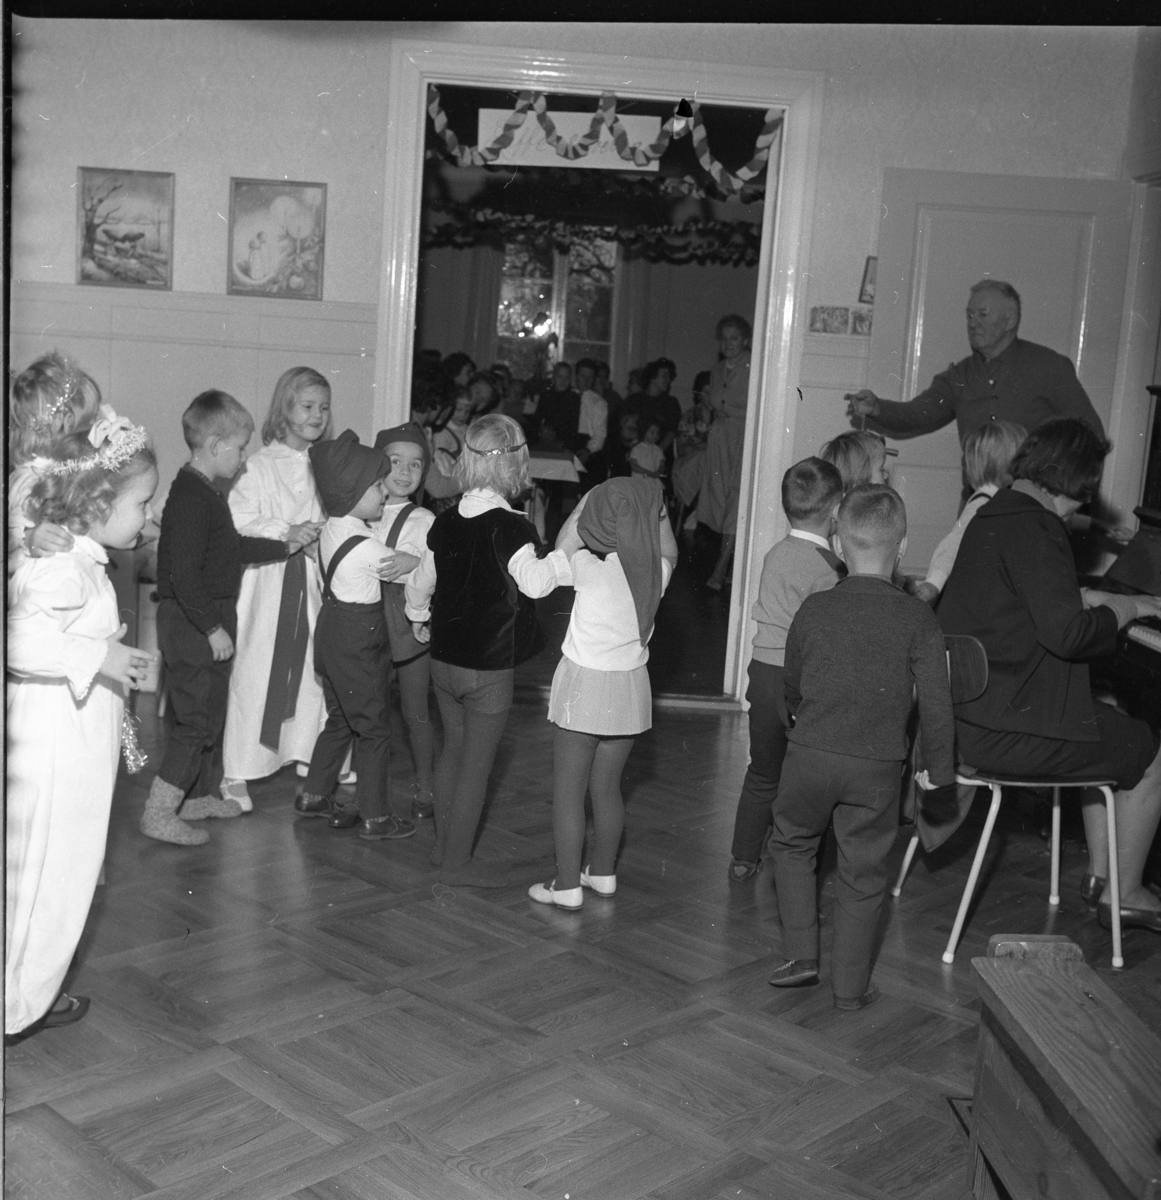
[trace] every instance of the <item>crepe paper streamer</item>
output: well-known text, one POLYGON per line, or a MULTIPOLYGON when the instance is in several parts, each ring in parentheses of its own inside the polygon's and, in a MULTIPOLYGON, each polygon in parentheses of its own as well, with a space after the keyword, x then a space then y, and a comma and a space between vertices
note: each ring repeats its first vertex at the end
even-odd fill
MULTIPOLYGON (((562 157, 573 160, 585 157, 591 148, 599 139, 604 120, 601 107, 593 117, 588 132, 567 141, 559 134, 547 110, 547 98, 543 93, 534 99, 533 108, 538 122, 544 132, 547 143, 562 157)), ((607 97, 601 96, 602 105, 607 97)))
POLYGON ((121 745, 127 773, 136 774, 144 767, 148 760, 147 756, 140 746, 137 734, 136 721, 127 710, 123 715, 121 745))
POLYGON ((763 126, 755 145, 755 153, 750 160, 735 176, 710 154, 705 126, 700 103, 693 103, 692 132, 693 145, 701 166, 711 177, 720 189, 729 194, 740 193, 742 186, 758 175, 766 165, 772 145, 781 127, 782 120, 780 110, 773 108, 767 110, 763 126))
POLYGON ((443 140, 458 166, 482 166, 494 162, 513 141, 516 132, 524 122, 533 103, 533 95, 529 92, 523 92, 519 94, 513 113, 506 119, 499 135, 485 147, 462 147, 449 125, 441 105, 438 87, 429 84, 428 97, 428 112, 436 132, 443 140))

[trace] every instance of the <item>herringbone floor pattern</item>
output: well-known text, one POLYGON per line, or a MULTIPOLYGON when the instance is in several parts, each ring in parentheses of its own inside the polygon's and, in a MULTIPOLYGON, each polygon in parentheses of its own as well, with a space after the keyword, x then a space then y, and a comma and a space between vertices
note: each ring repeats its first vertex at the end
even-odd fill
MULTIPOLYGON (((69 989, 93 997, 87 1019, 7 1048, 7 1188, 11 1200, 276 1200, 528 1200, 965 1198, 965 1141, 947 1098, 971 1095, 977 1016, 969 962, 993 931, 1058 931, 1074 936, 1107 979, 1107 940, 1076 897, 1083 861, 1079 845, 1066 845, 1063 907, 1049 918, 1046 848, 1019 803, 1002 819, 991 871, 953 968, 939 962, 978 827, 978 817, 933 861, 919 860, 901 900, 888 903, 876 976, 885 997, 863 1013, 836 1013, 824 986, 788 994, 765 982, 779 955, 777 908, 768 869, 743 886, 726 880, 729 838, 747 747, 744 717, 658 711, 654 732, 640 739, 627 770, 628 828, 615 899, 589 897, 578 914, 543 908, 526 899, 527 883, 551 877, 551 741, 542 703, 515 707, 498 759, 478 856, 510 862, 514 886, 490 892, 440 887, 427 865, 431 828, 402 843, 369 843, 292 814, 293 771, 254 786, 255 814, 212 824, 210 845, 188 850, 148 841, 135 828, 149 775, 119 782, 106 869, 69 989)), ((1152 1024, 1161 1012, 1161 938, 1126 934, 1127 971, 1109 982, 1152 1024)), ((155 763, 162 733, 147 717, 144 732, 155 763)), ((411 762, 400 738, 396 763, 411 762)))

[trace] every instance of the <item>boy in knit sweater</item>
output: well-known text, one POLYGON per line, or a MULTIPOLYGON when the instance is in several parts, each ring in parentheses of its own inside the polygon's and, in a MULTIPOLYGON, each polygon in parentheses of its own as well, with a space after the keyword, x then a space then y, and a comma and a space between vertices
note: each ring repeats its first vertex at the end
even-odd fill
POLYGON ((753 877, 759 870, 787 745, 788 716, 785 703, 783 667, 786 639, 793 618, 806 596, 832 588, 846 570, 830 547, 835 510, 843 494, 842 480, 835 466, 813 456, 791 466, 782 480, 782 505, 792 531, 766 554, 752 615, 757 625, 746 696, 749 706, 750 761, 737 806, 729 878, 737 883, 753 877))
POLYGON ((312 522, 290 528, 288 542, 238 535, 225 497, 219 487, 237 476, 246 462, 246 448, 255 428, 250 414, 234 397, 213 389, 197 396, 182 415, 183 433, 192 455, 173 482, 163 511, 158 549, 158 639, 166 670, 166 686, 175 723, 161 767, 153 783, 139 827, 153 839, 184 845, 197 845, 208 841, 208 834, 185 823, 209 817, 237 817, 242 811, 238 804, 215 795, 222 776, 221 761, 230 669, 237 627, 236 605, 243 563, 281 561, 316 539, 318 526, 312 522))
POLYGON ((875 936, 887 878, 887 859, 897 834, 902 765, 908 753, 907 725, 916 691, 928 779, 936 788, 954 783, 954 727, 943 636, 930 607, 892 584, 892 575, 905 547, 906 517, 903 500, 887 485, 863 484, 849 490, 838 510, 838 536, 849 575, 831 590, 807 597, 795 617, 787 639, 784 668, 787 706, 794 718, 774 809, 770 847, 786 960, 768 981, 778 987, 804 986, 818 981, 819 959, 816 864, 820 838, 833 819, 838 855, 831 976, 836 1008, 861 1009, 879 997, 870 981, 875 936))

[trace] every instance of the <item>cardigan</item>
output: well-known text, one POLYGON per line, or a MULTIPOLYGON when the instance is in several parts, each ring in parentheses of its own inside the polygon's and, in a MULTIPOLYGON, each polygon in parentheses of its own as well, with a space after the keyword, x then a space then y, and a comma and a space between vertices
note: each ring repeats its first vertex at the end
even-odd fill
POLYGON ((162 515, 157 555, 158 597, 176 600, 187 619, 205 635, 223 623, 223 602, 235 602, 239 593, 243 564, 286 560, 289 551, 288 542, 238 535, 227 500, 209 478, 187 464, 180 469, 170 489, 162 515))
POLYGON ((1085 610, 1077 581, 1076 567, 1064 522, 1030 495, 1004 488, 980 510, 967 527, 939 607, 939 621, 945 633, 974 635, 985 647, 989 665, 989 684, 979 699, 956 706, 957 719, 988 730, 1018 732, 1071 741, 1099 741, 1086 661, 1115 650, 1118 626, 1115 613, 1104 605, 1085 610))
POLYGON ((961 443, 968 433, 993 420, 1000 419, 1020 424, 1031 431, 1053 417, 1076 417, 1103 436, 1103 426, 1069 359, 1042 345, 1017 339, 1000 354, 991 360, 975 352, 934 377, 929 387, 909 402, 880 400, 873 422, 888 432, 908 436, 934 431, 956 420, 961 443))
POLYGON ((757 627, 753 641, 753 660, 782 667, 784 661, 786 639, 792 621, 806 596, 832 588, 846 572, 845 566, 832 552, 821 538, 816 542, 809 533, 793 531, 770 549, 764 559, 757 596, 751 613, 757 627))

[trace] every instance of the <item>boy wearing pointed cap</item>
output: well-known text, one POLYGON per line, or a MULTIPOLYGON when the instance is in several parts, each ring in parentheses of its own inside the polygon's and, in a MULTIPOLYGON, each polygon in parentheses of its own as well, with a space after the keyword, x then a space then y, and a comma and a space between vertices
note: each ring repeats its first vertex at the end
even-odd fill
POLYGON ((382 516, 390 465, 381 453, 360 444, 354 431, 346 430, 336 440, 314 443, 308 450, 316 487, 328 518, 320 535, 318 561, 323 577, 323 602, 315 633, 315 670, 321 678, 327 710, 327 722, 316 743, 303 789, 294 806, 301 815, 328 817, 332 827, 343 828, 358 822, 360 837, 371 840, 407 838, 416 832, 408 801, 388 796, 389 711, 388 692, 390 663, 387 630, 380 589, 381 573, 396 554, 372 537, 372 527, 382 516), (358 817, 343 811, 332 797, 343 762, 353 740, 358 817))
POLYGON ((383 601, 392 663, 398 682, 401 708, 415 762, 415 791, 411 813, 413 817, 431 818, 433 814, 434 738, 429 705, 430 677, 429 645, 418 642, 405 611, 404 587, 421 560, 435 514, 412 499, 421 488, 431 462, 431 449, 421 426, 411 422, 378 433, 374 448, 382 453, 390 467, 383 481, 387 497, 384 511, 371 536, 396 553, 379 575, 383 581, 383 601))

